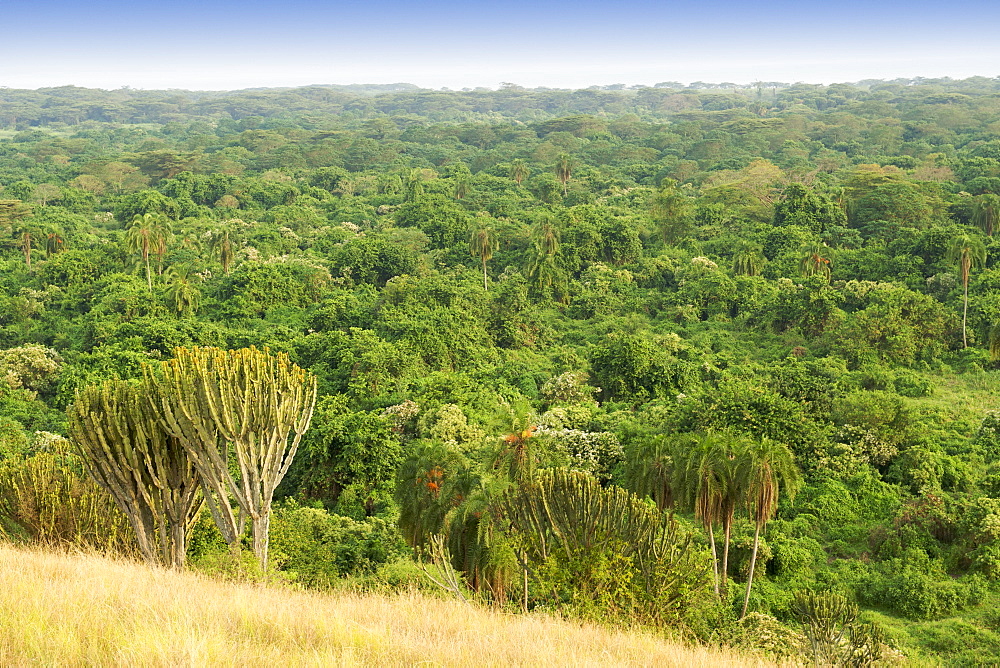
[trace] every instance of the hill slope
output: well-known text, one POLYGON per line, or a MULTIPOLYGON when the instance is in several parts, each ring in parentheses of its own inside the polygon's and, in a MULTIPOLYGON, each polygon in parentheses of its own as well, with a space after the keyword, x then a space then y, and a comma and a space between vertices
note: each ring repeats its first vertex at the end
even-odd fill
POLYGON ((0 665, 24 665, 29 662, 51 665, 414 665, 572 665, 743 666, 767 664, 739 655, 672 644, 649 635, 617 632, 535 616, 509 616, 416 594, 396 597, 321 594, 215 581, 195 574, 149 569, 140 565, 96 557, 0 548, 0 665))

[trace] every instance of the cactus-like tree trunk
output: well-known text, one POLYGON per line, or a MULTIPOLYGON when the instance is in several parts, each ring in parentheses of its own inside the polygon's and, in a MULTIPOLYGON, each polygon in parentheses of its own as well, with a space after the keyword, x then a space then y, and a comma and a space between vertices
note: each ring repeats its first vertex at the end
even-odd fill
MULTIPOLYGON (((580 556, 614 550, 616 556, 627 560, 635 578, 646 594, 656 599, 657 609, 647 609, 645 613, 656 619, 666 619, 684 604, 685 600, 708 582, 708 560, 692 551, 690 535, 680 529, 668 514, 650 506, 633 494, 617 487, 603 488, 597 479, 587 474, 563 469, 548 469, 522 484, 508 488, 493 500, 490 510, 499 526, 504 526, 517 540, 520 546, 518 557, 522 568, 534 578, 529 565, 543 563, 551 556, 565 564, 577 564, 580 556)), ((602 587, 583 573, 578 573, 582 595, 595 594, 602 587)))
POLYGON ((281 354, 276 355, 254 348, 226 351, 215 348, 177 348, 173 360, 161 363, 158 374, 152 369, 147 369, 146 378, 156 389, 150 396, 150 404, 160 415, 163 428, 182 442, 200 475, 211 512, 224 538, 237 550, 243 531, 243 522, 249 519, 253 536, 253 550, 262 570, 267 568, 270 509, 274 490, 287 472, 302 436, 309 425, 316 401, 316 379, 281 354))
POLYGON ((70 436, 95 481, 109 491, 132 525, 140 552, 147 561, 181 569, 185 561, 187 532, 201 508, 198 475, 180 442, 163 430, 145 398, 147 388, 137 387, 123 381, 111 381, 100 385, 90 386, 78 393, 68 412, 70 436))

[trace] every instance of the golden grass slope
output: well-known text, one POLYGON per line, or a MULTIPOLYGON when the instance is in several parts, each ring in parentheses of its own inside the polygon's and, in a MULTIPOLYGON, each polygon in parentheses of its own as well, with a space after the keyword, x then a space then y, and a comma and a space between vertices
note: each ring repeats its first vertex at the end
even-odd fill
POLYGON ((509 615, 416 594, 395 596, 324 594, 228 583, 193 574, 150 569, 142 565, 87 555, 73 555, 18 549, 0 543, 0 665, 121 666, 458 666, 751 666, 768 664, 742 655, 673 644, 648 634, 619 632, 531 615, 509 615))

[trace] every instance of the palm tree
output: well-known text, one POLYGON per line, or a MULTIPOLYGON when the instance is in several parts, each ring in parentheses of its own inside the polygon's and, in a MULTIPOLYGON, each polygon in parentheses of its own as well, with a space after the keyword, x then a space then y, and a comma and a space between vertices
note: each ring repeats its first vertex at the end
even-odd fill
POLYGON ((947 254, 947 259, 958 263, 964 292, 962 329, 963 339, 963 347, 968 347, 966 327, 967 323, 968 297, 968 289, 969 277, 971 269, 985 264, 986 256, 986 249, 981 239, 963 233, 956 237, 949 248, 947 254))
POLYGON ((512 432, 504 436, 498 448, 491 458, 490 463, 490 469, 499 472, 503 478, 518 483, 526 481, 533 477, 541 462, 539 439, 535 438, 535 426, 524 424, 512 428, 512 432))
POLYGON ((831 268, 830 249, 824 244, 817 242, 808 242, 801 247, 800 252, 800 270, 803 276, 823 276, 829 282, 831 275, 831 268))
POLYGON ((786 445, 765 438, 757 442, 750 443, 742 452, 745 475, 744 481, 746 506, 755 526, 754 541, 746 590, 741 617, 746 615, 747 608, 755 570, 760 535, 777 510, 780 495, 782 488, 789 499, 793 498, 801 484, 801 477, 792 453, 786 445))
POLYGON ((46 257, 49 257, 64 250, 64 240, 58 227, 51 226, 46 231, 46 239, 45 243, 46 257))
POLYGON ((709 434, 700 437, 690 450, 685 466, 683 487, 688 506, 693 508, 696 518, 700 520, 708 531, 716 580, 716 592, 719 597, 725 593, 728 576, 728 558, 732 526, 737 506, 744 492, 744 473, 742 451, 745 447, 745 440, 728 434, 715 435, 709 434), (720 564, 714 532, 714 525, 721 524, 724 535, 723 555, 720 564))
POLYGON ((166 295, 167 299, 175 308, 179 316, 183 317, 193 315, 197 310, 200 303, 201 292, 195 285, 196 276, 189 265, 168 268, 166 273, 167 281, 167 288, 166 295))
POLYGON ((564 282, 565 274, 559 265, 555 255, 544 253, 540 247, 536 245, 534 252, 529 261, 527 277, 538 292, 544 295, 551 293, 552 297, 561 300, 565 300, 565 287, 564 282))
POLYGON ((210 247, 213 253, 217 253, 225 274, 229 275, 231 264, 234 258, 234 251, 230 228, 228 226, 212 232, 210 239, 210 247))
POLYGON ((455 198, 460 200, 469 194, 470 186, 469 176, 467 173, 463 173, 456 176, 453 189, 453 194, 455 198))
POLYGON ((536 246, 545 254, 554 256, 559 251, 560 243, 560 235, 559 231, 550 215, 546 214, 537 225, 533 235, 536 246))
POLYGON ((486 267, 487 261, 491 259, 494 253, 499 247, 496 234, 494 230, 488 223, 488 217, 481 216, 477 218, 477 226, 473 228, 470 238, 469 247, 470 253, 472 257, 480 259, 482 265, 484 290, 488 290, 487 283, 487 271, 486 267))
POLYGON ((564 292, 563 285, 565 275, 558 261, 558 255, 560 247, 559 232, 551 218, 546 217, 538 225, 534 233, 534 248, 528 262, 527 278, 533 283, 538 291, 544 294, 550 292, 556 295, 560 295, 564 292))
POLYGON ((453 482, 454 506, 446 515, 442 532, 447 538, 448 553, 451 557, 451 565, 464 573, 466 582, 474 591, 487 593, 496 604, 503 604, 517 568, 517 564, 505 533, 495 527, 492 501, 510 484, 505 478, 486 478, 471 469, 458 474, 453 482))
POLYGON ((422 548, 433 534, 442 533, 448 512, 455 507, 457 492, 463 491, 454 489, 456 482, 461 482, 467 475, 470 465, 466 457, 455 448, 434 441, 425 441, 416 443, 409 457, 398 468, 396 482, 395 499, 399 507, 398 525, 404 538, 411 547, 422 548))
POLYGON ((515 181, 518 186, 520 186, 523 180, 531 173, 529 168, 523 159, 518 158, 513 161, 510 168, 510 178, 515 181))
POLYGON ((688 505, 693 509, 696 519, 700 520, 708 532, 713 566, 713 583, 716 596, 721 598, 718 550, 715 538, 714 527, 719 518, 721 490, 718 479, 714 474, 706 442, 702 439, 690 449, 688 460, 684 464, 684 482, 682 488, 688 505))
POLYGON ((423 172, 419 169, 412 169, 406 179, 405 188, 404 200, 408 202, 416 201, 424 192, 423 181, 423 172))
POLYGON ((135 214, 126 232, 126 241, 130 249, 139 253, 145 266, 147 281, 150 291, 152 287, 149 257, 151 253, 157 253, 162 258, 160 251, 165 252, 165 239, 161 238, 169 232, 169 224, 163 214, 157 213, 135 214))
POLYGON ((154 228, 154 237, 153 254, 156 254, 158 265, 158 275, 163 275, 163 262, 167 249, 167 242, 171 239, 172 233, 172 228, 169 220, 164 214, 157 217, 154 228))
POLYGON ((994 194, 984 194, 976 198, 975 206, 973 216, 973 222, 986 234, 992 237, 997 226, 998 218, 1000 218, 1000 197, 994 194))
POLYGON ((763 249, 759 244, 743 241, 737 247, 733 256, 733 273, 738 275, 753 276, 759 276, 767 260, 763 254, 763 249))
POLYGON ((683 499, 685 494, 684 460, 692 445, 692 435, 680 435, 655 438, 642 441, 626 458, 625 478, 630 489, 639 495, 651 497, 659 509, 673 511, 683 499))
POLYGON ((36 243, 35 238, 37 231, 35 226, 27 222, 21 222, 16 226, 20 249, 24 256, 27 268, 30 272, 32 261, 32 250, 36 243))
POLYGON ((561 153, 556 157, 555 174, 562 184, 564 189, 564 197, 567 193, 567 184, 571 177, 573 169, 573 162, 571 157, 566 153, 561 153))

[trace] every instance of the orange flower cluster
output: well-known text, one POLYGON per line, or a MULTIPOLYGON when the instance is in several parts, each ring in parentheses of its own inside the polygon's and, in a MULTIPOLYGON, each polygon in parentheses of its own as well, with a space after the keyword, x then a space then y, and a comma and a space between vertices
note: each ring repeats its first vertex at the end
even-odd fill
POLYGON ((538 427, 533 426, 518 433, 512 433, 505 436, 504 441, 509 444, 514 444, 519 443, 533 436, 537 428, 538 427))
POLYGON ((435 466, 417 479, 419 483, 424 484, 434 497, 440 493, 441 486, 443 481, 444 472, 439 466, 435 466))

